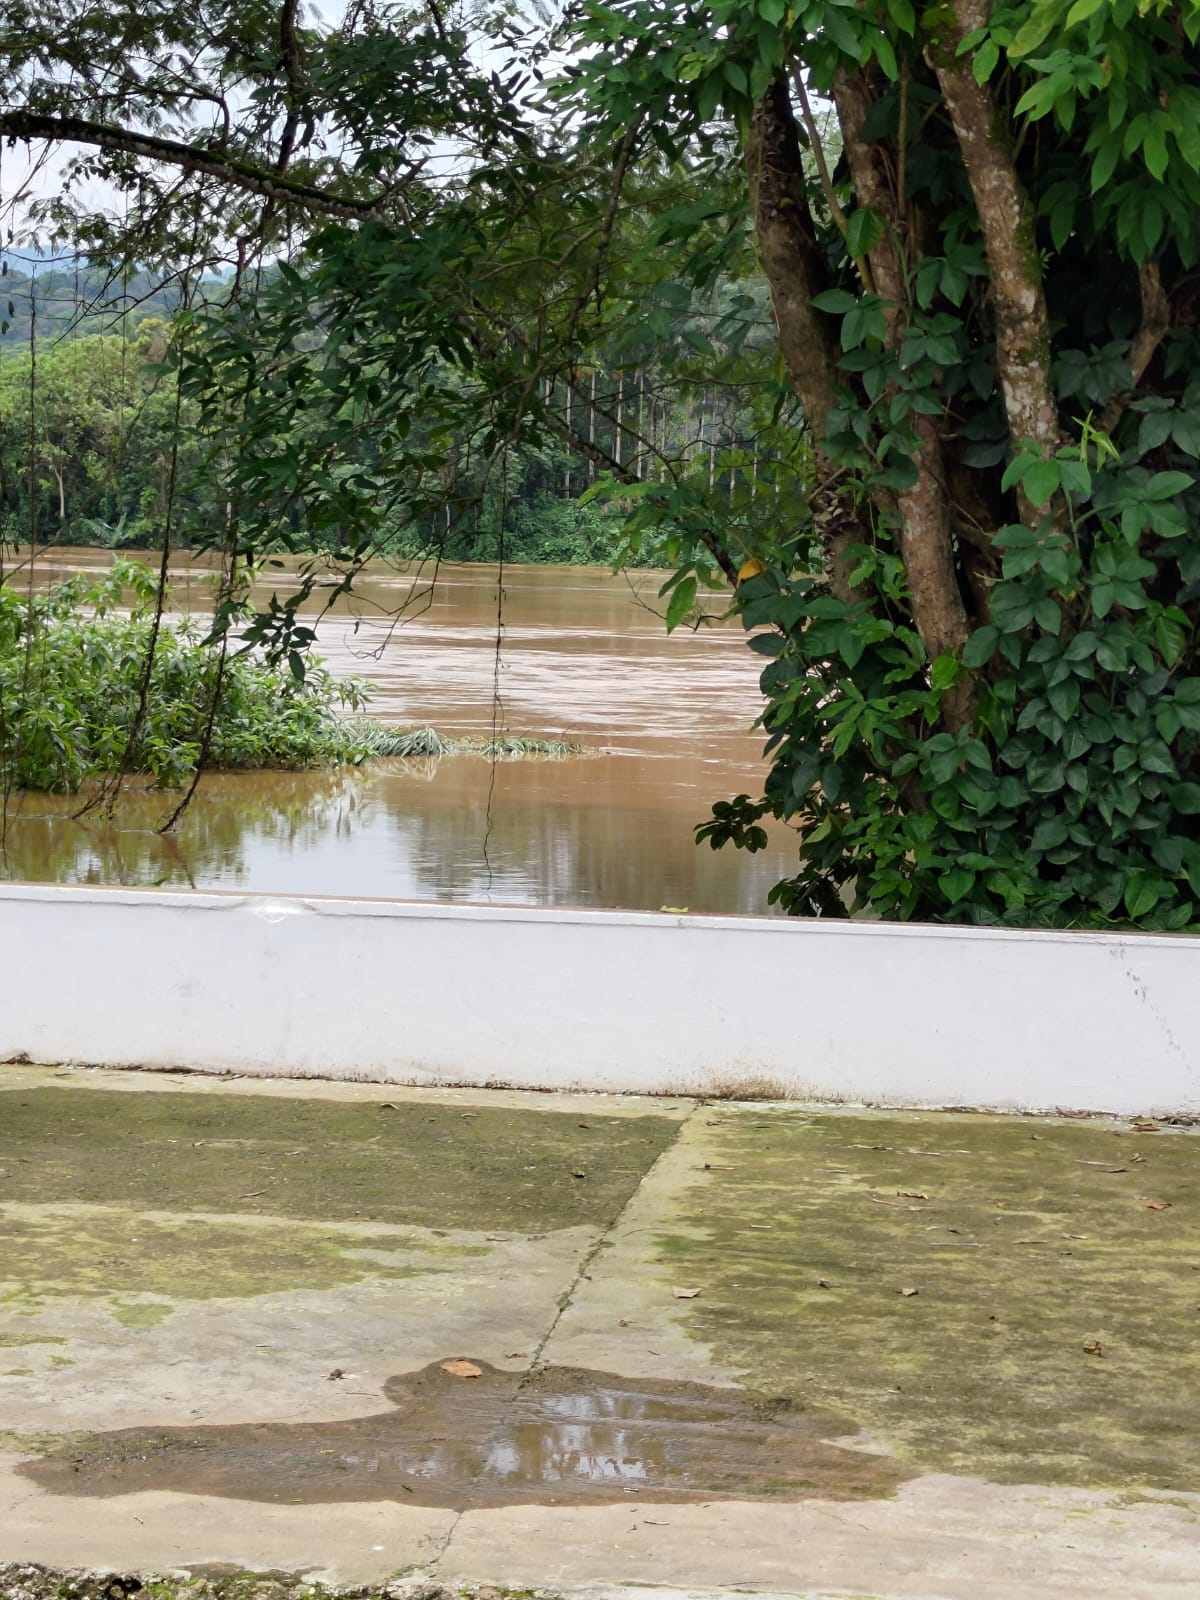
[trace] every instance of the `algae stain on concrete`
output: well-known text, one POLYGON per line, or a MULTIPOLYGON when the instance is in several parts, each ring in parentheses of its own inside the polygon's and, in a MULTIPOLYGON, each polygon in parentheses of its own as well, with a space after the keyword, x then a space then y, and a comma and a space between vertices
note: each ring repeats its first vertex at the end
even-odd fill
MULTIPOLYGON (((332 1289, 372 1279, 404 1279, 445 1269, 444 1255, 487 1255, 487 1246, 433 1243, 416 1235, 388 1236, 288 1222, 225 1222, 185 1215, 175 1218, 150 1217, 124 1208, 75 1207, 9 1209, 0 1232, 0 1307, 21 1314, 76 1296, 107 1299, 114 1319, 130 1327, 151 1327, 169 1317, 179 1301, 253 1297, 283 1291, 332 1289)), ((27 1341, 19 1332, 0 1336, 15 1347, 27 1341)))
POLYGON ((687 1326, 750 1383, 850 1416, 917 1467, 1016 1482, 1192 1492, 1200 1489, 1200 1403, 1196 1396, 1196 1341, 1200 1326, 1200 1139, 1000 1116, 822 1116, 789 1112, 715 1112, 706 1159, 727 1170, 678 1198, 681 1232, 659 1242, 673 1280, 705 1286, 686 1307, 687 1326))
POLYGON ((75 1495, 118 1495, 151 1489, 279 1503, 327 1503, 380 1500, 457 1509, 527 1504, 604 1504, 639 1495, 644 1502, 793 1498, 801 1494, 839 1500, 888 1495, 908 1475, 894 1460, 840 1443, 853 1429, 841 1418, 732 1390, 550 1366, 525 1374, 476 1363, 476 1378, 449 1375, 438 1363, 390 1380, 384 1388, 392 1410, 337 1422, 125 1430, 67 1440, 17 1470, 48 1490, 75 1495))
POLYGON ((589 1115, 545 1109, 471 1108, 433 1102, 366 1103, 186 1092, 119 1094, 65 1087, 6 1091, 0 1129, 0 1169, 6 1169, 5 1198, 12 1202, 117 1205, 162 1211, 205 1212, 258 1210, 282 1217, 344 1221, 365 1219, 401 1225, 477 1230, 539 1232, 606 1223, 618 1212, 679 1128, 674 1118, 589 1115))

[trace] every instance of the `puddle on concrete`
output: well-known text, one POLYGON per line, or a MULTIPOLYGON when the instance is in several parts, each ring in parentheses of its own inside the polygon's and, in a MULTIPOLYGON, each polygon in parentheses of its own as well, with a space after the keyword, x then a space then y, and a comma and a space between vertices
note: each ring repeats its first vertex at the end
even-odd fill
POLYGON ((449 1377, 438 1363, 386 1383, 391 1411, 340 1422, 130 1430, 73 1438, 61 1454, 22 1464, 17 1470, 47 1489, 66 1494, 108 1496, 155 1489, 285 1504, 382 1500, 452 1509, 520 1504, 603 1503, 639 1496, 647 1501, 784 1498, 805 1495, 845 1499, 887 1495, 908 1474, 896 1461, 833 1441, 854 1431, 844 1420, 781 1401, 696 1384, 630 1380, 602 1372, 550 1367, 532 1373, 500 1372, 479 1361, 480 1378, 449 1377))

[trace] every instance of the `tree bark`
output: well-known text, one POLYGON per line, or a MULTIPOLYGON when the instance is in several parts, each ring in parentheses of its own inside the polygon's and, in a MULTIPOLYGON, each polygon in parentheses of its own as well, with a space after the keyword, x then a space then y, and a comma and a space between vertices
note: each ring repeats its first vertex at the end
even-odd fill
POLYGON ((746 144, 745 163, 760 257, 770 292, 779 345, 791 386, 800 401, 812 435, 819 485, 812 497, 814 525, 823 547, 826 573, 832 592, 850 606, 864 599, 848 582, 853 564, 846 550, 863 539, 862 512, 840 485, 842 474, 821 449, 835 397, 834 379, 838 352, 831 319, 811 306, 814 297, 830 286, 826 263, 818 245, 804 186, 800 147, 786 79, 778 75, 755 111, 746 144))
MULTIPOLYGON (((944 653, 958 653, 970 632, 955 565, 939 418, 912 413, 908 421, 919 442, 912 458, 918 476, 915 486, 895 493, 895 513, 899 519, 899 539, 916 625, 931 661, 944 653)), ((876 292, 889 303, 885 311, 888 347, 895 351, 902 343, 906 325, 907 292, 897 241, 898 203, 880 145, 865 138, 865 123, 874 99, 866 74, 838 72, 833 93, 843 137, 843 148, 859 206, 872 208, 883 221, 882 237, 867 257, 876 292)), ((942 706, 952 727, 969 722, 973 709, 968 680, 948 695, 942 706)))
MULTIPOLYGON (((965 36, 988 25, 991 0, 952 0, 948 11, 954 22, 925 54, 937 77, 960 149, 978 213, 990 275, 995 320, 996 366, 1013 448, 1032 440, 1046 457, 1052 455, 1060 443, 1057 408, 1050 380, 1051 340, 1031 207, 1000 129, 1001 119, 987 86, 976 82, 968 56, 958 56, 958 49, 965 36)), ((1035 527, 1041 519, 1040 511, 1019 491, 1018 502, 1023 522, 1035 527)))

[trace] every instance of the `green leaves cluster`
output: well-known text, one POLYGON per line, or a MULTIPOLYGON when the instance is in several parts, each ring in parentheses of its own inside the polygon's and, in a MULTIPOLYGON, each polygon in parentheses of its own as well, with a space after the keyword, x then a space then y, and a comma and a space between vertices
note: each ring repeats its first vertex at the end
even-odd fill
POLYGON ((355 682, 336 682, 315 662, 297 683, 286 666, 273 668, 247 655, 225 660, 201 644, 198 629, 188 624, 153 624, 158 605, 157 583, 143 566, 120 559, 92 585, 77 577, 27 599, 7 584, 0 589, 0 776, 5 789, 24 788, 53 793, 75 793, 85 782, 119 772, 146 773, 161 787, 180 786, 192 776, 212 716, 209 763, 219 769, 301 768, 359 759, 364 752, 338 713, 362 706, 363 688, 355 682))

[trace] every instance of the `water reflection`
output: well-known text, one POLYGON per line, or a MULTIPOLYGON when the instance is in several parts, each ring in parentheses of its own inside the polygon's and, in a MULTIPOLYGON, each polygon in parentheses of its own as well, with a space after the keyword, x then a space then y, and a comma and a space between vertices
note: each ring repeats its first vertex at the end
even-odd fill
MULTIPOLYGON (((717 912, 762 912, 770 885, 795 868, 788 832, 757 856, 695 848, 691 830, 718 797, 761 789, 761 738, 749 730, 759 707, 757 665, 734 626, 666 636, 651 606, 661 575, 617 576, 590 568, 516 568, 505 575, 499 672, 496 659, 498 574, 487 567, 442 569, 435 587, 379 564, 363 575, 358 598, 321 623, 320 647, 334 670, 369 676, 376 686, 371 711, 397 726, 431 725, 448 734, 511 733, 577 740, 605 753, 581 760, 490 763, 471 756, 426 763, 383 763, 363 773, 210 775, 174 837, 155 832, 170 808, 163 796, 127 789, 114 819, 68 820, 78 803, 36 795, 13 798, 0 875, 34 881, 241 888, 252 891, 653 909, 667 906, 717 912), (425 586, 410 613, 402 610, 416 584, 425 586)), ((107 561, 102 551, 63 551, 38 564, 39 583, 107 561)), ((177 573, 177 600, 198 607, 209 603, 209 580, 201 565, 177 573)), ((292 573, 271 573, 271 586, 284 593, 292 573)))
POLYGON ((754 1499, 805 1494, 837 1499, 890 1492, 907 1475, 896 1462, 835 1441, 853 1430, 841 1418, 734 1391, 681 1382, 626 1379, 602 1372, 548 1366, 527 1374, 499 1371, 480 1361, 477 1380, 448 1377, 438 1364, 388 1381, 383 1391, 394 1409, 340 1421, 251 1424, 120 1431, 76 1438, 62 1455, 23 1464, 16 1470, 50 1492, 114 1496, 150 1489, 263 1501, 323 1503, 380 1499, 458 1508, 536 1503, 604 1503, 640 1493, 644 1500, 754 1499))
POLYGON ((243 889, 264 892, 641 909, 672 907, 731 912, 760 911, 769 887, 789 867, 783 845, 753 857, 697 849, 681 819, 678 798, 633 763, 606 756, 567 762, 520 761, 497 764, 489 818, 490 763, 474 756, 413 763, 385 762, 369 770, 321 774, 210 775, 173 836, 156 832, 169 806, 165 796, 142 789, 126 790, 114 819, 70 820, 78 801, 38 795, 14 796, 0 868, 5 876, 24 881, 243 889))

